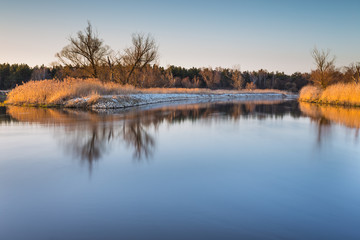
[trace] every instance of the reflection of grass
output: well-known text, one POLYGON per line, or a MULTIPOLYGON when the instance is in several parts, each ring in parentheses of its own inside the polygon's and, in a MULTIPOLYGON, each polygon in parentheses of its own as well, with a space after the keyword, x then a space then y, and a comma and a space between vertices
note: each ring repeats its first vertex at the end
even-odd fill
POLYGON ((307 86, 301 89, 299 99, 300 101, 320 103, 338 105, 360 106, 360 84, 350 83, 345 84, 343 83, 338 83, 330 86, 323 90, 313 86, 307 86))
MULTIPOLYGON (((86 121, 86 123, 95 123, 99 121, 103 121, 105 119, 101 115, 87 111, 78 111, 69 109, 67 110, 56 109, 38 108, 25 107, 15 106, 7 106, 7 113, 13 118, 19 120, 17 121, 32 123, 36 123, 52 125, 66 125, 73 126, 70 124, 76 123, 80 121, 86 121)), ((109 116, 106 118, 112 120, 113 116, 109 116)))
POLYGON ((303 113, 313 118, 318 119, 322 117, 324 117, 329 120, 352 128, 360 128, 360 109, 358 108, 353 108, 337 107, 326 105, 317 105, 309 103, 301 102, 300 103, 300 108, 303 113))
POLYGON ((12 105, 28 105, 42 106, 46 107, 63 105, 68 100, 76 98, 90 98, 90 100, 86 103, 90 105, 101 99, 101 95, 115 95, 150 93, 172 93, 205 94, 214 94, 247 93, 286 93, 278 90, 256 90, 252 91, 220 90, 199 89, 197 88, 192 89, 180 88, 160 88, 136 89, 132 86, 126 86, 114 83, 104 83, 94 79, 84 79, 86 80, 68 78, 63 81, 54 80, 32 81, 19 86, 12 90, 8 95, 6 103, 12 105))

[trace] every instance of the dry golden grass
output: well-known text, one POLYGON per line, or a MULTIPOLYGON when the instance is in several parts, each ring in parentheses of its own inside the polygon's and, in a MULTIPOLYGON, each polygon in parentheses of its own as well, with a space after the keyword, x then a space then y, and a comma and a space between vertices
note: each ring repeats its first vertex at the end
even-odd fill
POLYGON ((314 86, 309 85, 302 88, 299 95, 299 99, 300 101, 304 101, 313 102, 318 100, 321 94, 321 89, 318 88, 314 86))
POLYGON ((89 96, 86 97, 89 98, 88 103, 91 104, 95 103, 102 97, 96 92, 91 93, 89 96))
POLYGON ((12 105, 62 105, 68 100, 76 98, 90 98, 89 104, 94 103, 101 98, 102 95, 124 95, 128 94, 155 93, 169 93, 204 94, 223 94, 246 93, 276 93, 285 94, 286 92, 278 90, 268 89, 270 90, 244 90, 240 91, 236 90, 216 90, 193 88, 159 88, 137 89, 132 86, 126 86, 114 83, 103 83, 96 79, 80 79, 68 78, 63 81, 53 80, 31 81, 17 87, 8 94, 6 103, 12 105))
POLYGON ((69 78, 62 81, 54 80, 32 81, 16 87, 8 95, 6 103, 18 105, 26 104, 45 105, 56 105, 64 103, 64 101, 74 98, 80 97, 82 98, 91 96, 92 100, 98 99, 102 95, 138 93, 133 86, 125 86, 112 83, 103 83, 95 79, 88 79, 84 80, 69 78))
POLYGON ((343 105, 360 106, 360 84, 350 83, 344 84, 346 83, 340 83, 331 85, 325 89, 321 90, 313 86, 307 86, 301 89, 299 99, 301 101, 310 102, 323 103, 328 104, 343 105))
POLYGON ((360 84, 356 84, 354 83, 346 84, 340 83, 338 84, 332 85, 326 88, 323 92, 320 99, 321 102, 329 103, 333 103, 343 105, 353 105, 360 106, 360 84))

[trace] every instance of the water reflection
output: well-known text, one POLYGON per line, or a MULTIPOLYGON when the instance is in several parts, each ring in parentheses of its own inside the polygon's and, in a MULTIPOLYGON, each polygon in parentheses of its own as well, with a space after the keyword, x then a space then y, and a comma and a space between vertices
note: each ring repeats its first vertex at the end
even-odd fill
POLYGON ((101 114, 89 111, 82 111, 70 109, 52 109, 28 108, 12 106, 0 109, 0 124, 17 123, 39 124, 49 127, 55 127, 57 132, 55 136, 59 141, 66 152, 70 152, 76 158, 87 164, 91 170, 94 162, 103 157, 115 144, 122 144, 129 148, 133 149, 133 160, 140 161, 150 159, 154 153, 156 145, 156 137, 149 131, 152 127, 155 133, 161 123, 176 124, 187 120, 196 121, 210 121, 222 119, 229 119, 235 121, 252 118, 259 120, 264 120, 268 118, 282 118, 286 115, 296 118, 306 115, 317 125, 317 141, 320 146, 323 139, 330 138, 331 126, 333 122, 357 129, 354 137, 358 138, 360 125, 360 108, 345 108, 326 106, 320 106, 307 103, 301 103, 299 108, 297 101, 264 101, 262 102, 244 102, 208 103, 159 107, 148 110, 134 109, 125 111, 119 110, 110 114, 101 114))
POLYGON ((343 107, 324 105, 320 105, 308 103, 300 102, 299 106, 302 113, 310 118, 316 124, 318 129, 317 134, 318 143, 321 144, 322 140, 328 138, 331 133, 331 127, 332 123, 340 124, 349 128, 356 129, 355 134, 355 140, 358 140, 359 135, 360 121, 360 108, 350 107, 343 107))
POLYGON ((338 110, 340 117, 311 105, 299 108, 298 103, 294 102, 241 102, 183 105, 142 109, 134 109, 105 114, 67 109, 63 110, 50 109, 16 108, 1 109, 0 126, 1 153, 0 162, 0 209, 2 221, 0 225, 0 239, 146 239, 150 237, 156 239, 222 239, 360 239, 357 229, 360 217, 359 143, 352 145, 347 133, 359 128, 354 123, 344 126, 334 126, 337 118, 343 118, 348 113, 338 110), (89 182, 87 167, 91 171, 95 165, 99 166, 89 182), (135 162, 151 160, 151 164, 131 164, 132 156, 135 162), (316 140, 317 134, 324 145, 319 149, 316 140), (75 157, 75 162, 63 155, 64 151, 75 157), (322 136, 328 133, 327 142, 322 136), (79 162, 85 167, 79 168, 79 162))
POLYGON ((16 120, 12 118, 9 114, 8 115, 5 107, 1 107, 0 105, 0 124, 5 124, 10 123, 14 121, 16 121, 16 120))
POLYGON ((298 110, 296 102, 264 101, 266 102, 250 102, 240 103, 238 102, 226 103, 179 105, 175 106, 160 107, 148 110, 135 109, 126 111, 122 110, 111 114, 99 114, 94 112, 69 109, 52 109, 28 108, 12 106, 8 107, 4 115, 5 108, 2 108, 2 112, 0 120, 1 124, 18 122, 32 124, 38 124, 48 127, 53 127, 57 131, 54 135, 59 141, 66 152, 70 152, 76 158, 87 163, 90 170, 95 162, 102 158, 110 149, 115 144, 124 144, 129 148, 133 148, 133 159, 139 161, 148 159, 152 157, 155 150, 156 142, 156 137, 149 131, 152 127, 155 131, 161 123, 165 122, 171 125, 188 120, 195 121, 200 120, 209 121, 224 118, 238 121, 242 118, 253 118, 261 120, 271 117, 280 118, 287 114, 297 118, 302 115, 298 110))

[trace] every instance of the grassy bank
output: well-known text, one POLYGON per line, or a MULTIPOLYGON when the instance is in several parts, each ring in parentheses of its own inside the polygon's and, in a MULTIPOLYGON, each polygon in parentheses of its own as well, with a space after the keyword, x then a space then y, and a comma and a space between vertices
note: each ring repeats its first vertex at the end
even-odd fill
POLYGON ((343 83, 338 83, 330 86, 323 90, 317 87, 313 86, 306 86, 300 90, 299 101, 308 102, 318 103, 323 104, 340 105, 345 106, 360 106, 360 84, 350 83, 345 84, 343 83))
POLYGON ((112 83, 103 83, 95 79, 90 79, 82 80, 70 78, 63 81, 51 80, 31 81, 17 87, 8 93, 6 104, 15 105, 41 105, 52 106, 61 105, 69 99, 80 98, 89 98, 93 100, 89 102, 95 101, 102 95, 112 95, 136 93, 135 87, 129 86, 123 86, 112 83))
POLYGON ((94 79, 87 79, 83 80, 70 78, 63 81, 51 80, 35 81, 31 81, 22 85, 18 86, 10 92, 7 97, 6 104, 13 105, 42 106, 64 106, 69 100, 80 99, 86 99, 86 104, 91 105, 100 100, 104 95, 109 96, 135 94, 174 94, 178 93, 185 94, 225 94, 248 93, 276 93, 285 94, 285 92, 278 90, 246 90, 242 91, 232 90, 216 90, 193 88, 158 88, 138 89, 132 86, 126 86, 114 83, 104 83, 94 79))

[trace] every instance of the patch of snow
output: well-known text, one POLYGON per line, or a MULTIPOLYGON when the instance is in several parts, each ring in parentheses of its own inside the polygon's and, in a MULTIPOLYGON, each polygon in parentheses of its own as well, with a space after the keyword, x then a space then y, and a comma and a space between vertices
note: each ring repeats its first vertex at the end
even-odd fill
MULTIPOLYGON (((292 99, 298 97, 295 95, 286 95, 278 93, 248 93, 226 94, 195 94, 177 93, 171 94, 173 93, 165 94, 136 94, 111 96, 109 95, 102 96, 100 100, 96 103, 91 106, 91 108, 96 109, 112 109, 123 108, 146 105, 149 104, 156 104, 166 102, 185 101, 189 100, 208 101, 210 102, 220 100, 224 101, 233 100, 279 100, 283 99, 288 98, 292 99)), ((88 101, 88 99, 82 99, 84 102, 88 101)), ((69 101, 74 101, 78 99, 74 99, 69 101)))

